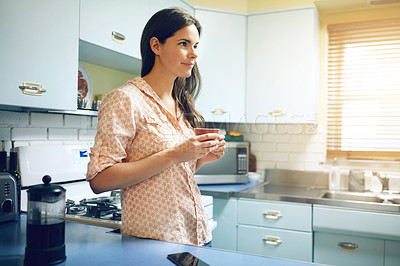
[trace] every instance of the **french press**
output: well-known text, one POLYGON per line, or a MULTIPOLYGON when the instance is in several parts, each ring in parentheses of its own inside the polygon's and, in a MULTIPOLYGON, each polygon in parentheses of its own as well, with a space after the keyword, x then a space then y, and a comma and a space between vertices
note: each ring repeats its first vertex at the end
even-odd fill
POLYGON ((43 184, 34 186, 27 190, 28 197, 27 214, 27 227, 25 257, 25 265, 50 265, 60 263, 66 259, 65 250, 65 189, 58 185, 50 184, 51 177, 46 175, 42 178, 43 184))

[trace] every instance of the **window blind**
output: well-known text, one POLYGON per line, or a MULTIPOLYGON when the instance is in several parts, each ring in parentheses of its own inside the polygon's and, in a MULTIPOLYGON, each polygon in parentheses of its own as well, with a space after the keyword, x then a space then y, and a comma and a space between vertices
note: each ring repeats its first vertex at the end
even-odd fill
POLYGON ((350 159, 389 160, 400 160, 400 18, 375 21, 328 25, 328 60, 327 83, 327 158, 342 157, 350 159))

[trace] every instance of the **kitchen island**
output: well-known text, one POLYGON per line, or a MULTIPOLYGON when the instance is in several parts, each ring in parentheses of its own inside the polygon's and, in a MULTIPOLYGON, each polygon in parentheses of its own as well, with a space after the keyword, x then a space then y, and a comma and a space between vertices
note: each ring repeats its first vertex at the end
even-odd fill
MULTIPOLYGON (((66 221, 65 232, 66 255, 68 259, 59 265, 129 265, 174 265, 166 258, 169 253, 189 252, 200 259, 213 266, 224 265, 290 265, 297 266, 310 264, 295 261, 248 255, 235 252, 230 252, 209 248, 178 244, 126 236, 111 232, 110 228, 84 224, 76 222, 66 221)), ((19 221, 0 224, 0 265, 4 265, 11 266, 24 264, 24 257, 26 242, 26 214, 21 214, 19 221)))

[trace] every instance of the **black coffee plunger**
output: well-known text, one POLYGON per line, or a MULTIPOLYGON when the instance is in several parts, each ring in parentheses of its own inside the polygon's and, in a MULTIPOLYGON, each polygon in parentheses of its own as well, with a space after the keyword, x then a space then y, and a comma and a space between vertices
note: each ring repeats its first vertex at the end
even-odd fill
POLYGON ((50 184, 51 177, 47 175, 42 178, 44 184, 34 186, 28 189, 27 224, 27 234, 25 254, 25 265, 50 265, 60 263, 66 259, 65 250, 65 189, 58 185, 50 184))

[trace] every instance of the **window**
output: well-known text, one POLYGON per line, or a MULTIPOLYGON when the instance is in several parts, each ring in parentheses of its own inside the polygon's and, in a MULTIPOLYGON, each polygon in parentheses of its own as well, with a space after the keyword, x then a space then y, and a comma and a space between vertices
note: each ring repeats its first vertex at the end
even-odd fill
POLYGON ((400 160, 400 19, 385 20, 329 25, 328 30, 329 41, 328 46, 328 77, 327 100, 327 158, 341 157, 352 159, 385 160, 400 160))

